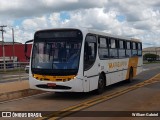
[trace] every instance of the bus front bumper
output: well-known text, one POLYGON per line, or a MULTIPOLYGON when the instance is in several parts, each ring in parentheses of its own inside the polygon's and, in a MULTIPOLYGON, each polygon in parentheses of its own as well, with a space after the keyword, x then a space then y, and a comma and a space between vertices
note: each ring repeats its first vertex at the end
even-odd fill
POLYGON ((63 82, 61 81, 62 82, 45 81, 41 81, 36 79, 31 76, 30 78, 29 76, 29 80, 30 88, 32 89, 36 89, 45 91, 49 91, 62 92, 81 92, 85 91, 83 89, 83 79, 82 79, 75 77, 75 78, 68 81, 63 82))

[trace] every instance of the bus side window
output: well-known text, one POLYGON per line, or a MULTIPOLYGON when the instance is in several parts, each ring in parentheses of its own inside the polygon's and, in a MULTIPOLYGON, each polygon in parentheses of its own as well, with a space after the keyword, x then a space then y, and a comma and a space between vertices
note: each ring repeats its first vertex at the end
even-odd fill
POLYGON ((140 43, 138 43, 138 56, 142 56, 142 44, 140 43))
POLYGON ((131 57, 131 42, 128 41, 126 45, 126 57, 131 57))
POLYGON ((118 53, 117 49, 118 45, 117 47, 118 43, 117 45, 117 40, 116 40, 112 38, 110 40, 110 46, 109 44, 110 48, 109 50, 110 56, 110 58, 117 58, 118 57, 118 53))
POLYGON ((137 43, 133 42, 132 43, 132 56, 137 56, 137 43))
POLYGON ((121 58, 125 57, 125 41, 121 40, 117 41, 119 42, 119 58, 121 58))
POLYGON ((96 37, 94 36, 88 35, 86 38, 84 50, 84 70, 88 70, 91 66, 92 68, 92 66, 94 63, 96 59, 97 48, 96 37))
POLYGON ((108 58, 109 54, 108 49, 108 42, 106 38, 102 37, 100 37, 99 40, 99 49, 98 47, 99 51, 99 57, 100 59, 104 59, 108 58))

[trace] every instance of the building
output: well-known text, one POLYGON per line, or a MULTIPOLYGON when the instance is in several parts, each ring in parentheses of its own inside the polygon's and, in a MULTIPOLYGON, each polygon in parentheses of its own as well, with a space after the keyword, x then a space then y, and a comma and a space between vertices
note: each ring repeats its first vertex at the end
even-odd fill
POLYGON ((143 55, 147 53, 155 54, 160 56, 160 47, 147 47, 149 48, 144 48, 143 51, 143 55))
MULTIPOLYGON (((15 61, 16 62, 28 62, 28 60, 26 59, 24 51, 25 45, 21 43, 15 42, 13 47, 13 42, 4 42, 5 56, 5 61, 7 62, 11 62, 15 61), (13 57, 14 55, 14 59, 13 61, 13 57), (14 48, 14 53, 13 51, 14 48)), ((2 41, 0 41, 0 61, 2 64, 3 60, 3 52, 2 41)), ((32 44, 28 44, 28 50, 27 55, 30 55, 32 44)))
POLYGON ((149 48, 144 48, 142 52, 143 55, 149 53, 159 55, 159 60, 160 58, 160 47, 147 47, 149 48))

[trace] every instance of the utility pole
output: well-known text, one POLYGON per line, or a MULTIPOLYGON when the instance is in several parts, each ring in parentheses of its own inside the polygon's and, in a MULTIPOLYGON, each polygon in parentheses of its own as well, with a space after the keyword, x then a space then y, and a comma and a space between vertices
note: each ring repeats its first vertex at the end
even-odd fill
POLYGON ((12 34, 13 44, 12 48, 13 50, 13 65, 15 61, 14 60, 15 56, 14 58, 15 54, 15 50, 14 45, 14 30, 12 26, 12 34))
POLYGON ((6 71, 6 67, 5 58, 5 52, 4 43, 4 39, 3 32, 4 32, 6 31, 2 28, 7 27, 6 25, 1 25, 3 26, 0 26, 1 27, 0 31, 2 32, 2 43, 3 55, 3 61, 4 67, 4 71, 6 71))

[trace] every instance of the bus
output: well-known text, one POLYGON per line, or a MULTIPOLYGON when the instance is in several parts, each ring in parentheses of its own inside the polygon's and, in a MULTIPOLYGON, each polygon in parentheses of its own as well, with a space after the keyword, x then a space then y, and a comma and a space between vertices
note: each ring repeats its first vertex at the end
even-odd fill
MULTIPOLYGON (((40 30, 34 33, 34 40, 27 41, 25 46, 30 42, 33 42, 30 61, 29 76, 29 80, 30 88, 42 90, 46 91, 65 92, 87 92, 95 90, 99 93, 103 92, 106 86, 125 80, 131 82, 134 76, 138 75, 142 70, 142 43, 139 39, 128 38, 117 36, 94 30, 85 28, 60 28, 56 29, 52 29, 40 30)), ((27 46, 24 51, 27 52, 27 46)))

